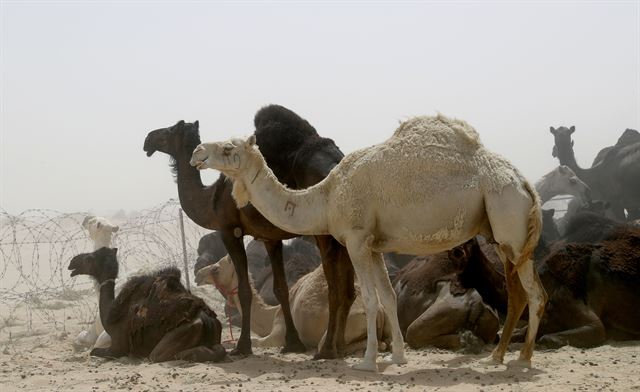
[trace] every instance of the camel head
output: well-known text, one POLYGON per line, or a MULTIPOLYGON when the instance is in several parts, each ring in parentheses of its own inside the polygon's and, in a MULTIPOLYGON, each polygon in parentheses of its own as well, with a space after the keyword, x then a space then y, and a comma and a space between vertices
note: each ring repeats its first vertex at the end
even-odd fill
POLYGON ((111 248, 103 247, 91 253, 85 253, 77 255, 71 259, 68 269, 71 270, 71 277, 78 275, 88 275, 94 278, 99 284, 107 280, 116 278, 118 273, 117 248, 111 248))
POLYGON ((473 254, 473 247, 478 244, 474 238, 461 245, 455 247, 448 251, 448 257, 450 261, 454 264, 457 270, 462 271, 467 267, 468 263, 471 258, 473 254))
POLYGON ((215 264, 203 267, 196 272, 195 280, 198 286, 210 284, 215 286, 224 296, 226 291, 227 292, 234 290, 238 285, 238 280, 235 269, 230 257, 226 255, 215 264))
POLYGON ((162 128, 149 132, 145 140, 143 149, 146 153, 148 157, 152 156, 154 152, 159 151, 169 155, 175 158, 181 153, 189 156, 195 147, 200 143, 199 128, 199 122, 187 123, 182 120, 172 126, 167 128, 162 128))
POLYGON ((81 226, 89 232, 89 236, 95 243, 98 248, 110 246, 113 233, 115 233, 119 230, 119 226, 113 224, 105 218, 90 215, 85 217, 81 226))
POLYGON ((241 172, 247 168, 250 162, 250 154, 255 151, 256 140, 255 135, 251 135, 246 140, 238 139, 232 139, 222 142, 204 143, 197 146, 193 152, 190 164, 201 170, 209 168, 217 170, 232 178, 236 178, 241 172))
POLYGON ((555 143, 552 152, 552 157, 558 157, 558 149, 566 150, 572 150, 574 143, 571 138, 571 134, 575 133, 575 126, 572 126, 569 128, 561 126, 557 128, 550 127, 550 132, 554 135, 555 143))
POLYGON ((580 197, 584 201, 590 200, 591 196, 591 190, 589 186, 581 180, 577 176, 572 169, 565 165, 561 165, 551 172, 549 180, 556 186, 556 189, 560 189, 564 193, 580 197))

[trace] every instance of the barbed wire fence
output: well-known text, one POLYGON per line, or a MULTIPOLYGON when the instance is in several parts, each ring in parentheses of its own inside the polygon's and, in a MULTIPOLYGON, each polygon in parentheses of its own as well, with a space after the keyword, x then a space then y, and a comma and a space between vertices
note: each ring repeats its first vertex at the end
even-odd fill
MULTIPOLYGON (((93 284, 90 278, 83 276, 71 278, 67 267, 72 257, 80 253, 93 251, 93 244, 81 224, 87 213, 64 213, 52 210, 31 209, 13 216, 0 208, 0 330, 21 324, 31 331, 33 321, 43 322, 55 329, 65 331, 66 321, 72 316, 87 324, 93 323, 97 307, 93 284), (19 314, 27 319, 18 322, 19 314)), ((118 258, 120 266, 119 281, 123 282, 127 277, 140 272, 173 265, 183 271, 183 247, 180 229, 180 203, 174 199, 151 208, 141 211, 123 221, 113 220, 121 228, 113 235, 112 246, 118 248, 118 258)), ((184 217, 184 228, 188 268, 192 269, 196 259, 198 240, 209 232, 184 217)))

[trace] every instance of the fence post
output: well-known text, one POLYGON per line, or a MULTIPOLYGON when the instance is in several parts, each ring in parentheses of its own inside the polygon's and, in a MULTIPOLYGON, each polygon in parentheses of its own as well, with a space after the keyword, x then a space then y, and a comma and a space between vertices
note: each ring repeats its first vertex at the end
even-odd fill
POLYGON ((186 247, 186 242, 184 229, 183 216, 182 210, 183 209, 179 208, 179 218, 181 234, 182 241, 183 257, 184 270, 187 289, 190 293, 190 279, 189 275, 187 258, 186 247))

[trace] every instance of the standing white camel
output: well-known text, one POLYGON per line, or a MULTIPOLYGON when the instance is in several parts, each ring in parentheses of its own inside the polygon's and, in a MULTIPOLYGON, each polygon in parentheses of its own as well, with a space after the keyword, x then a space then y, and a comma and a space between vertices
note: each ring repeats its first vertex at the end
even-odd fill
MULTIPOLYGON (((119 231, 119 226, 113 224, 105 218, 89 215, 84 218, 82 223, 82 227, 89 232, 89 238, 93 241, 94 247, 94 251, 104 247, 110 247, 113 233, 119 231)), ((80 332, 74 341, 74 346, 81 348, 95 347, 102 348, 110 346, 110 337, 104 330, 98 313, 93 324, 88 330, 84 330, 80 332)), ((95 289, 99 304, 100 298, 100 294, 99 285, 95 284, 95 289)))
POLYGON ((530 258, 541 234, 541 215, 539 198, 535 190, 507 160, 483 147, 475 130, 465 122, 440 115, 432 117, 417 117, 402 123, 391 138, 380 144, 348 154, 322 182, 303 190, 292 190, 279 183, 255 145, 255 137, 199 145, 194 151, 190 164, 200 169, 211 168, 219 170, 234 180, 232 195, 240 208, 250 202, 272 223, 290 232, 302 234, 330 234, 346 246, 360 283, 367 310, 367 347, 363 360, 354 368, 372 371, 377 370, 376 316, 379 297, 391 323, 392 335, 392 363, 406 363, 403 340, 398 323, 396 297, 388 277, 381 252, 396 252, 406 254, 426 254, 448 250, 480 234, 496 243, 496 249, 505 267, 508 296, 508 312, 501 339, 488 361, 501 364, 514 328, 525 306, 529 305, 528 331, 520 356, 514 365, 530 366, 537 331, 546 300, 546 294, 530 258))

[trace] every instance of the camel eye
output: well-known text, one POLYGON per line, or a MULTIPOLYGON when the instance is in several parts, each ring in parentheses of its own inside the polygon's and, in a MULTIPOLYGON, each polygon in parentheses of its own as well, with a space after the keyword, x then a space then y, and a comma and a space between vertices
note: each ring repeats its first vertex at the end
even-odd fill
POLYGON ((223 147, 223 152, 225 155, 229 155, 234 148, 235 147, 234 145, 230 143, 226 143, 223 147))
POLYGON ((572 177, 572 178, 569 179, 569 181, 571 184, 575 184, 577 183, 577 179, 572 177))

